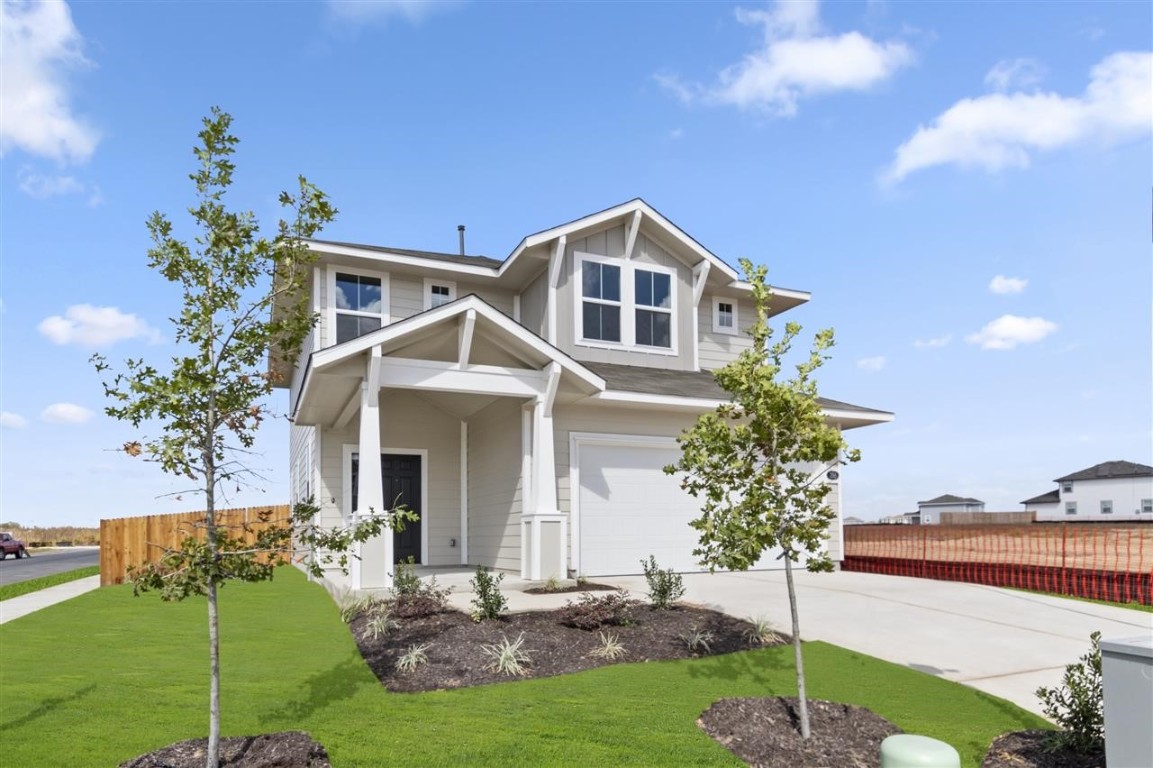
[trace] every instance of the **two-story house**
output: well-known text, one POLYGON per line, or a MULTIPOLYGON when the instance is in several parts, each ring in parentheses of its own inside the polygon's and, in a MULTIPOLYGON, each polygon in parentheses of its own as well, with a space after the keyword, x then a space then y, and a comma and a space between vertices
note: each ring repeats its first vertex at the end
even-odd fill
MULTIPOLYGON (((318 257, 311 275, 312 304, 320 319, 285 380, 290 386, 292 492, 294 499, 314 497, 324 526, 401 502, 420 513, 420 523, 363 545, 349 578, 332 574, 333 586, 372 590, 390 585, 392 564, 409 556, 426 565, 481 565, 518 572, 525 578, 639 573, 641 559, 652 554, 663 567, 700 571, 692 555, 697 533, 687 525, 700 508, 662 468, 678 457, 676 438, 701 413, 728 399, 710 374, 752 343, 745 332, 755 318, 750 287, 735 270, 639 198, 524 238, 503 261, 462 254, 449 254, 314 240, 307 243, 318 257)), ((825 399, 828 421, 846 429, 892 420, 889 413, 825 399)), ((775 288, 771 312, 778 315, 809 300, 809 293, 775 288)), ((828 544, 835 559, 840 557, 841 529, 837 523, 828 544)), ((837 486, 830 498, 839 505, 839 473, 830 469, 825 480, 837 486)))
POLYGON ((1058 478, 1054 481, 1058 484, 1057 488, 1022 502, 1027 511, 1035 511, 1037 522, 1118 521, 1153 521, 1153 467, 1128 461, 1108 461, 1058 478))

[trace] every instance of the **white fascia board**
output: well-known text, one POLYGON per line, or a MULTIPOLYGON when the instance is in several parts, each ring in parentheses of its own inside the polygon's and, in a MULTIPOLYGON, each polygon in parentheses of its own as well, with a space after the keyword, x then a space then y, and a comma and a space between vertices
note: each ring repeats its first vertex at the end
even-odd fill
MULTIPOLYGON (((811 292, 781 288, 770 285, 769 287, 773 296, 779 296, 794 299, 800 302, 806 302, 810 301, 812 296, 811 292)), ((730 283, 725 287, 729 289, 736 290, 747 293, 752 293, 752 284, 743 280, 738 280, 730 283)))
POLYGON ((414 267, 424 270, 439 270, 472 276, 494 278, 498 276, 498 269, 427 258, 422 258, 372 249, 305 241, 305 245, 312 251, 319 253, 355 257, 387 264, 395 264, 414 267))
POLYGON ((873 423, 887 423, 894 421, 894 414, 875 411, 857 411, 837 409, 823 409, 822 412, 827 419, 838 421, 837 420, 873 423))
POLYGON ((544 394, 548 383, 545 374, 539 371, 503 368, 495 366, 473 366, 466 370, 462 370, 452 363, 384 358, 381 366, 379 382, 380 387, 415 389, 498 396, 538 397, 544 394))
POLYGON ((474 295, 470 295, 456 301, 388 325, 345 343, 312 354, 312 368, 323 369, 364 351, 381 345, 470 311, 500 327, 504 331, 552 362, 558 363, 593 390, 603 391, 606 386, 604 380, 564 353, 474 295))
POLYGON ((645 406, 705 411, 713 409, 727 401, 722 401, 698 398, 622 391, 604 391, 586 398, 585 402, 613 405, 645 406))

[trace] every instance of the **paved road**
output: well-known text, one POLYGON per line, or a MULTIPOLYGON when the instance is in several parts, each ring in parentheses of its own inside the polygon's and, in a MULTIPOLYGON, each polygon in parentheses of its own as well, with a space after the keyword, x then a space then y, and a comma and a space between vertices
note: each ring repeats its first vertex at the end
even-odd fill
POLYGON ((99 565, 99 549, 95 547, 80 547, 35 554, 30 557, 16 560, 14 556, 9 556, 0 563, 0 585, 11 584, 93 565, 99 565))

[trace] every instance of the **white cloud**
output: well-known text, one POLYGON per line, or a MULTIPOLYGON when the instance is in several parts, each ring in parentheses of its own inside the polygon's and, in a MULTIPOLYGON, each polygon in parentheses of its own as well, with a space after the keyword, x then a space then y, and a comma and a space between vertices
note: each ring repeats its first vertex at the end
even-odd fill
POLYGON ((1023 292, 1028 283, 1028 279, 997 275, 990 281, 989 288, 990 291, 997 294, 1017 294, 1023 292))
POLYGON ((920 126, 914 135, 896 150, 896 159, 883 176, 883 181, 898 182, 913 172, 938 165, 978 167, 993 173, 1010 167, 1028 167, 1032 154, 1093 142, 1104 143, 1149 135, 1153 118, 1153 52, 1126 52, 1110 55, 1092 69, 1089 85, 1081 96, 1066 97, 1053 93, 994 93, 957 102, 934 120, 931 126, 920 126))
POLYGON ((947 334, 942 336, 932 338, 925 340, 914 340, 914 346, 918 348, 942 348, 946 346, 952 341, 952 334, 947 334))
POLYGON ((1038 342, 1057 330, 1058 326, 1054 323, 1039 317, 1022 317, 1006 314, 987 324, 981 330, 966 337, 967 343, 980 345, 982 349, 1003 350, 1012 350, 1018 345, 1038 342))
POLYGON ((47 407, 41 414, 41 419, 46 422, 56 424, 83 424, 91 418, 92 412, 84 407, 70 403, 56 403, 47 407))
POLYGON ((33 172, 27 168, 22 168, 19 174, 19 186, 22 191, 32 197, 40 199, 57 196, 84 193, 85 186, 72 176, 50 176, 33 172))
POLYGON ((132 314, 121 313, 116 307, 99 307, 86 304, 70 306, 63 316, 51 316, 42 321, 38 327, 39 332, 57 345, 75 344, 91 347, 101 346, 132 338, 146 338, 152 343, 160 342, 160 334, 143 320, 132 314))
POLYGON ((27 424, 27 420, 22 416, 15 413, 4 411, 0 411, 0 427, 10 429, 23 429, 27 424))
POLYGON ((985 80, 986 84, 995 90, 1001 92, 1007 91, 1012 88, 1021 89, 1028 89, 1040 83, 1044 76, 1045 70, 1042 64, 1034 59, 1024 58, 999 61, 986 75, 985 80))
POLYGON ((883 356, 875 356, 861 359, 857 361, 857 367, 863 370, 873 372, 882 370, 886 364, 886 358, 883 356))
POLYGON ((778 116, 794 116, 801 98, 839 91, 864 91, 891 77, 896 71, 912 62, 914 55, 908 46, 898 41, 879 43, 855 31, 842 34, 822 34, 817 0, 781 1, 770 10, 737 9, 736 15, 741 24, 762 26, 764 30, 763 44, 740 61, 722 70, 715 85, 685 84, 676 75, 659 74, 654 79, 684 103, 700 101, 760 109, 778 116))
POLYGON ((456 0, 329 0, 328 5, 333 15, 343 21, 355 24, 374 23, 385 23, 394 18, 399 18, 414 24, 418 24, 431 15, 446 12, 462 4, 456 0))
POLYGON ((5 85, 0 91, 0 156, 17 147, 27 153, 60 161, 80 162, 88 159, 95 149, 99 137, 91 127, 72 113, 65 75, 67 70, 89 64, 81 52, 83 41, 72 20, 68 4, 58 0, 50 2, 0 2, 0 73, 5 85))

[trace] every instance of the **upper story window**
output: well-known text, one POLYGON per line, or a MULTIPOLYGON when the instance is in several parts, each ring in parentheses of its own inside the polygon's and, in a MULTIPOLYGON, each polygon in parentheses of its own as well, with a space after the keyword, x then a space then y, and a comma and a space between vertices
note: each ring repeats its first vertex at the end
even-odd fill
POLYGON ((328 343, 343 343, 380 328, 387 323, 388 303, 387 299, 388 283, 387 276, 342 268, 329 271, 329 283, 331 299, 329 303, 329 325, 333 330, 328 343))
POLYGON ((735 300, 729 299, 715 299, 713 303, 713 332, 736 335, 738 327, 738 306, 735 300))
POLYGON ((584 339, 614 342, 621 342, 621 267, 609 264, 585 260, 581 265, 582 289, 582 335, 584 339))
POLYGON ((456 300, 456 286, 455 282, 425 278, 424 283, 424 309, 432 309, 456 300))
POLYGON ((1077 502, 1066 502, 1065 507, 1065 515, 1077 515, 1077 502))
POLYGON ((580 294, 577 309, 577 321, 580 328, 578 342, 589 346, 642 347, 648 351, 675 352, 675 271, 663 267, 647 264, 635 264, 593 255, 577 253, 580 294))
POLYGON ((1063 493, 1071 493, 1073 490, 1073 481, 1063 481, 1061 491, 1063 493))
POLYGON ((672 311, 671 306, 671 278, 669 274, 640 269, 636 269, 634 278, 635 298, 635 338, 638 345, 666 348, 671 348, 672 311))
POLYGON ((1113 511, 1113 505, 1111 500, 1100 500, 1100 514, 1111 514, 1113 511))
POLYGON ((1148 514, 1153 513, 1153 499, 1141 499, 1141 513, 1148 514))

